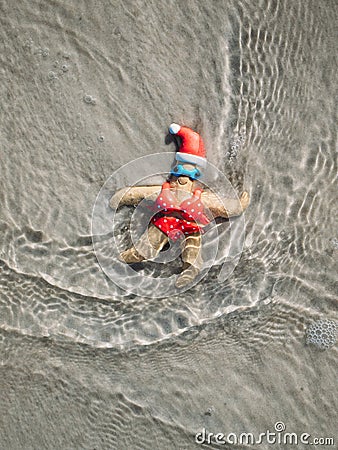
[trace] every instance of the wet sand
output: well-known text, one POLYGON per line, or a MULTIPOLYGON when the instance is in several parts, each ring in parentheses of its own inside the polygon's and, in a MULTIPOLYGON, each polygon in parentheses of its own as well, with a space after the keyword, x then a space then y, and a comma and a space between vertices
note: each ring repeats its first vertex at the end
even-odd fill
MULTIPOLYGON (((215 433, 264 432, 282 420, 288 432, 307 433, 314 437, 335 437, 337 418, 336 382, 337 346, 323 352, 305 344, 305 328, 317 318, 337 319, 336 152, 335 60, 337 8, 334 2, 259 2, 140 2, 52 2, 2 2, 1 98, 1 205, 0 386, 1 447, 8 449, 95 449, 180 449, 203 448, 194 443, 194 435, 204 428, 215 433), (245 214, 246 234, 242 256, 232 275, 221 283, 217 278, 217 266, 195 287, 181 295, 160 299, 134 296, 116 288, 100 269, 93 249, 91 233, 91 216, 94 202, 103 184, 116 169, 138 157, 175 150, 164 142, 168 124, 174 121, 198 129, 205 141, 208 158, 230 181, 238 194, 247 188, 252 202, 245 214)), ((121 227, 131 212, 124 208, 119 217, 121 227)), ((264 443, 255 448, 294 448, 264 443)), ((170 275, 169 265, 160 272, 170 275)))

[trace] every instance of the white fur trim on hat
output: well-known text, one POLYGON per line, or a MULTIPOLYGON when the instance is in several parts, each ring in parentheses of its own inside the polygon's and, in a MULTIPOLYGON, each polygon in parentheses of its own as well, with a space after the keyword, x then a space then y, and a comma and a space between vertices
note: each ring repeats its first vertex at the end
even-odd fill
POLYGON ((172 134, 177 134, 181 128, 181 126, 177 124, 173 123, 169 126, 169 132, 172 134))
POLYGON ((187 153, 179 152, 178 151, 175 155, 176 160, 182 162, 190 163, 199 165, 200 167, 205 168, 207 164, 207 159, 200 156, 199 156, 187 153))

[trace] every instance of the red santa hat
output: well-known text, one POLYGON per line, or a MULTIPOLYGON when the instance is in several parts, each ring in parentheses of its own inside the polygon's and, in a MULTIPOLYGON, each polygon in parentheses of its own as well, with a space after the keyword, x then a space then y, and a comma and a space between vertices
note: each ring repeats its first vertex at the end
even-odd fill
POLYGON ((173 123, 169 127, 169 132, 180 137, 182 141, 182 143, 178 151, 175 156, 176 160, 180 162, 194 164, 204 168, 207 166, 206 153, 203 141, 201 137, 198 133, 187 127, 181 126, 177 124, 173 123))

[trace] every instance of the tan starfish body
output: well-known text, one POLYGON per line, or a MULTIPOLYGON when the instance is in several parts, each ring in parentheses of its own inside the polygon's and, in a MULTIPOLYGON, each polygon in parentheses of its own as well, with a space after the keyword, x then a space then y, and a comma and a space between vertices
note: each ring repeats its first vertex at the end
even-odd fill
MULTIPOLYGON (((139 262, 156 257, 168 241, 169 237, 152 223, 150 223, 146 232, 141 237, 137 244, 137 248, 133 246, 120 254, 120 259, 129 264, 139 262)), ((202 267, 201 248, 201 234, 197 232, 184 237, 182 244, 182 251, 181 255, 183 262, 183 270, 176 282, 176 286, 180 288, 192 282, 199 273, 202 267)), ((206 210, 212 214, 213 218, 228 218, 240 215, 247 207, 249 203, 249 194, 244 191, 239 199, 229 198, 223 198, 208 190, 202 192, 201 199, 206 210)), ((148 186, 139 186, 127 187, 118 191, 110 200, 110 207, 115 209, 123 205, 135 206, 145 199, 155 202, 161 191, 161 185, 150 185, 148 186)), ((171 176, 169 179, 170 185, 170 189, 179 201, 184 200, 188 193, 193 193, 196 187, 201 187, 200 182, 194 181, 186 176, 171 176)))

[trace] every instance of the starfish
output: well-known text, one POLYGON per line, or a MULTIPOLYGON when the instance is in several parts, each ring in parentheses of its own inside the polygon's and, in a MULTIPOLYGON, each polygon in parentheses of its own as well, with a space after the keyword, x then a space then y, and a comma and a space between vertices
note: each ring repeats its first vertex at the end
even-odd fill
MULTIPOLYGON (((148 229, 141 237, 136 249, 135 245, 120 254, 120 259, 129 264, 137 263, 149 259, 156 257, 163 248, 169 242, 170 237, 158 228, 151 222, 148 227, 148 229)), ((185 236, 182 245, 182 252, 181 256, 183 261, 182 271, 176 282, 176 286, 180 288, 192 282, 199 273, 202 265, 201 254, 201 232, 195 232, 195 233, 185 236)), ((201 193, 201 200, 206 210, 212 214, 212 219, 221 218, 228 218, 240 215, 249 206, 249 194, 245 190, 241 195, 239 199, 231 198, 223 198, 207 189, 201 193)), ((116 209, 122 205, 135 206, 145 199, 155 203, 161 192, 162 185, 146 185, 140 186, 127 187, 118 191, 110 200, 110 207, 116 209)), ((186 199, 187 193, 191 195, 196 189, 200 188, 201 183, 186 176, 169 176, 170 191, 179 200, 186 199)))
POLYGON ((183 269, 176 281, 176 287, 181 288, 192 282, 200 272, 202 265, 201 250, 203 229, 212 219, 221 218, 228 218, 242 214, 249 204, 249 194, 245 190, 239 199, 229 198, 222 198, 206 187, 199 179, 202 175, 202 171, 207 164, 205 147, 201 136, 190 128, 176 124, 171 124, 169 128, 170 134, 178 136, 181 143, 175 156, 176 164, 172 169, 168 180, 162 185, 135 186, 122 189, 113 196, 110 201, 110 206, 114 209, 122 205, 136 205, 146 199, 152 201, 154 206, 154 215, 150 222, 146 231, 141 237, 136 248, 134 245, 120 254, 120 259, 129 264, 135 263, 156 257, 169 240, 176 240, 181 239, 183 269))

